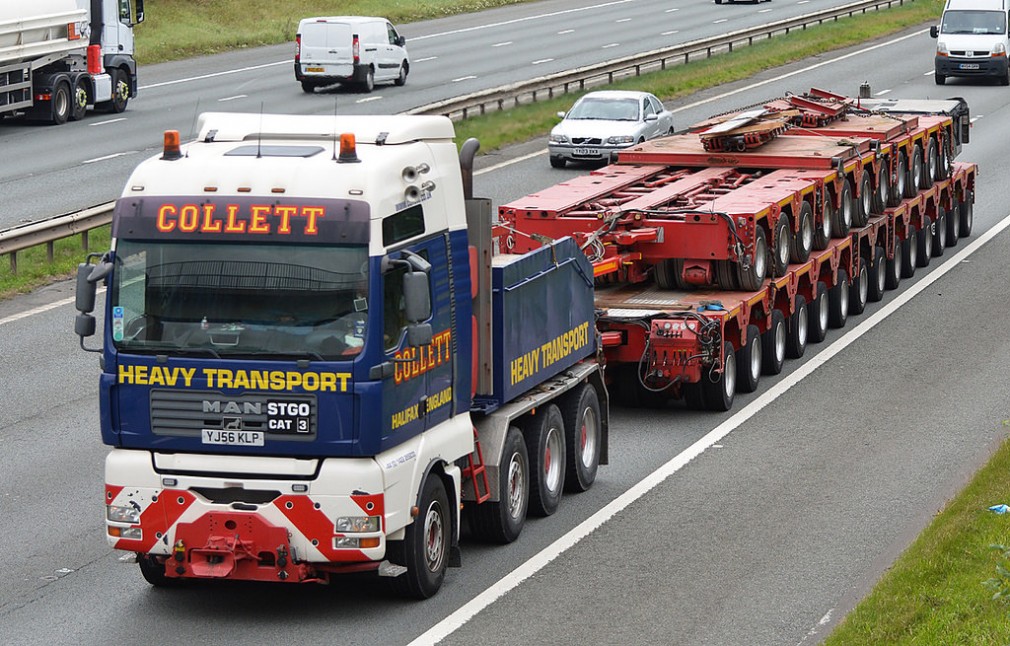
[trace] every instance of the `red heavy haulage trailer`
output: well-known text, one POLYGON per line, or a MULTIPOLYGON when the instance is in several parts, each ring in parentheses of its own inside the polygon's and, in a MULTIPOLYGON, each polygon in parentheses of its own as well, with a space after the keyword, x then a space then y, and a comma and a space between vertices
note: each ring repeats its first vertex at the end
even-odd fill
POLYGON ((729 410, 736 391, 755 391, 760 375, 780 373, 786 357, 801 357, 808 343, 822 341, 829 327, 843 327, 850 312, 856 314, 943 251, 971 232, 976 164, 954 161, 969 133, 969 109, 962 99, 928 101, 856 99, 816 90, 706 120, 684 133, 647 142, 620 153, 618 162, 499 207, 507 247, 515 253, 536 247, 546 238, 574 237, 593 262, 601 338, 610 381, 623 401, 655 401, 683 397, 693 409, 729 410))

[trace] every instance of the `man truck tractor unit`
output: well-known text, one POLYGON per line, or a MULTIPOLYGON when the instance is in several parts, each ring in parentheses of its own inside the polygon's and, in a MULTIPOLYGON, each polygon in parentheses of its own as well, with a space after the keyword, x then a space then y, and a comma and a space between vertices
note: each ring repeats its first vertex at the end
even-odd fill
POLYGON ((144 20, 144 0, 36 0, 24 2, 10 0, 0 4, 0 117, 21 114, 35 120, 59 124, 83 118, 89 105, 119 113, 125 110, 129 99, 137 95, 137 77, 134 47, 133 27, 144 20))
POLYGON ((328 582, 339 573, 375 571, 408 596, 426 598, 439 590, 447 565, 458 565, 461 521, 476 538, 505 543, 518 538, 528 513, 550 515, 564 492, 587 490, 607 457, 608 405, 596 328, 592 265, 570 238, 520 254, 495 254, 490 201, 471 198, 473 139, 457 154, 452 123, 441 116, 330 117, 204 114, 196 141, 180 148, 177 133, 166 133, 164 152, 135 169, 114 209, 112 250, 79 268, 76 332, 84 339, 95 333, 96 282, 108 284, 99 389, 102 439, 112 447, 106 461, 105 513, 108 539, 115 548, 136 553, 144 577, 155 586, 191 579, 328 582))
POLYGON ((969 112, 964 100, 857 100, 814 89, 805 95, 790 95, 758 107, 714 117, 682 134, 652 140, 621 152, 617 163, 511 202, 498 209, 510 232, 504 243, 514 254, 537 248, 543 241, 572 236, 593 261, 600 334, 614 401, 660 405, 681 397, 692 408, 728 411, 737 391, 754 392, 762 374, 779 374, 787 357, 801 357, 808 343, 822 341, 830 327, 843 327, 849 314, 856 314, 954 243, 971 232, 976 165, 954 161, 969 133, 969 112))

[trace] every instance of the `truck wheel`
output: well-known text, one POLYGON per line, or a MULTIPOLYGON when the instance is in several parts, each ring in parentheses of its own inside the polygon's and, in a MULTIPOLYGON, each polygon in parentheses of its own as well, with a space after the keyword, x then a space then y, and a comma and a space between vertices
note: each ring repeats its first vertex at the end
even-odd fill
POLYGON ((861 257, 857 259, 857 267, 855 278, 850 287, 849 302, 850 313, 854 315, 859 315, 863 313, 868 302, 869 286, 869 274, 865 258, 861 257))
POLYGON ((745 343, 736 353, 736 362, 740 369, 740 380, 736 388, 741 392, 749 393, 757 390, 762 370, 763 359, 762 354, 763 347, 761 342, 759 328, 755 325, 747 325, 747 339, 745 343))
POLYGON ((68 121, 71 111, 71 103, 70 88, 68 83, 64 81, 59 81, 53 92, 50 103, 51 107, 51 122, 55 125, 62 125, 68 121))
POLYGON ((892 258, 887 259, 885 263, 886 271, 885 288, 893 290, 899 286, 901 279, 902 249, 902 245, 895 244, 892 258))
POLYGON ((859 194, 855 201, 855 208, 853 209, 852 226, 859 227, 865 226, 873 210, 874 200, 874 196, 869 172, 864 169, 860 178, 860 183, 859 194))
POLYGON ((780 213, 773 230, 772 277, 779 277, 785 275, 787 270, 791 255, 791 249, 793 246, 791 231, 788 217, 785 213, 780 213))
POLYGON ((813 343, 821 343, 825 338, 827 333, 829 320, 829 301, 827 293, 827 287, 823 281, 818 281, 815 287, 816 291, 816 296, 808 308, 809 329, 808 338, 808 342, 813 343))
POLYGON ((786 355, 787 332, 784 313, 777 309, 773 309, 771 313, 770 328, 763 333, 761 338, 762 348, 762 372, 766 375, 778 375, 783 368, 786 355))
POLYGON ((908 163, 907 156, 904 151, 899 151, 897 158, 894 176, 895 181, 889 206, 893 207, 898 206, 906 195, 908 175, 908 163))
POLYGON ((705 405, 708 410, 721 412, 728 411, 732 406, 736 390, 736 377, 737 369, 735 352, 731 343, 724 342, 723 352, 724 362, 722 374, 709 371, 709 375, 704 375, 701 384, 705 405))
POLYGON ((84 77, 80 77, 75 81, 71 104, 71 111, 69 116, 70 120, 75 121, 83 119, 86 114, 89 101, 89 94, 87 84, 84 77))
POLYGON ((177 587, 183 584, 187 580, 180 578, 168 577, 165 573, 165 565, 155 557, 144 554, 138 554, 137 559, 143 578, 152 586, 161 588, 172 587, 177 587))
POLYGON ((588 383, 566 395, 563 412, 565 433, 566 456, 565 491, 577 493, 588 490, 595 480, 599 464, 602 436, 601 413, 598 395, 595 387, 588 383))
POLYGON ((564 420, 560 410, 555 404, 549 404, 536 415, 527 418, 524 430, 525 441, 530 463, 529 494, 529 511, 539 516, 549 516, 557 510, 562 494, 565 477, 565 431, 564 420))
POLYGON ((946 76, 939 73, 935 73, 934 76, 935 84, 938 85, 944 85, 946 80, 946 76))
POLYGON ((755 228, 755 235, 753 245, 753 255, 749 266, 745 270, 742 264, 737 264, 738 271, 737 275, 740 289, 747 291, 755 291, 759 289, 767 276, 768 272, 768 258, 769 252, 765 230, 758 224, 755 228))
POLYGON ((886 261, 884 248, 876 245, 869 269, 868 298, 869 302, 879 302, 883 298, 886 286, 886 276, 885 265, 886 261))
POLYGON ((448 561, 451 536, 451 515, 446 492, 441 478, 434 474, 430 474, 423 485, 417 516, 406 528, 402 546, 402 565, 408 568, 406 572, 392 579, 393 586, 402 596, 418 599, 426 599, 438 592, 443 582, 448 561))
POLYGON ((477 538, 484 541, 505 544, 512 542, 520 535, 527 516, 529 481, 529 462, 527 450, 520 429, 511 425, 507 431, 499 466, 498 489, 498 502, 487 501, 483 503, 468 502, 465 508, 471 532, 477 538))
POLYGON ((958 215, 959 223, 959 233, 960 237, 967 237, 971 235, 973 224, 973 206, 974 198, 972 190, 966 191, 964 200, 959 203, 958 215))
POLYGON ((405 85, 409 69, 408 65, 405 60, 404 62, 401 62, 398 75, 394 82, 396 86, 401 86, 405 85))
POLYGON ((953 247, 957 245, 959 238, 959 219, 958 215, 960 210, 956 197, 953 197, 951 207, 947 212, 946 223, 946 242, 948 247, 953 247))
POLYGON ((937 142, 935 137, 930 137, 927 145, 925 159, 926 163, 923 176, 923 184, 920 188, 930 188, 940 177, 939 167, 940 163, 938 147, 937 142))
POLYGON ((793 235, 790 248, 790 261, 797 263, 806 262, 814 245, 814 227, 812 211, 810 204, 804 200, 799 212, 797 229, 793 235))
POLYGON ((914 197, 919 188, 923 187, 924 178, 923 157, 923 151, 920 143, 916 143, 913 147, 912 158, 910 164, 909 180, 906 189, 905 197, 914 197))
POLYGON ((938 204, 937 209, 936 220, 933 227, 933 238, 932 253, 933 257, 942 257, 947 244, 947 228, 946 223, 947 215, 945 209, 938 204))
POLYGON ((786 353, 789 358, 799 358, 803 356, 808 342, 809 325, 807 308, 805 298, 798 294, 795 298, 795 309, 789 320, 787 331, 786 353))
POLYGON ((842 328, 846 324, 849 311, 849 303, 850 285, 847 272, 843 269, 839 268, 836 275, 836 282, 829 291, 828 295, 829 309, 829 325, 833 328, 842 328))
POLYGON ((920 267, 925 267, 929 265, 932 257, 933 240, 933 233, 932 220, 927 216, 923 216, 923 227, 917 231, 917 265, 920 267))
POLYGON ((917 257, 918 253, 917 232, 914 227, 909 227, 905 238, 899 242, 902 247, 902 262, 900 271, 902 278, 909 278, 914 276, 918 261, 917 257))

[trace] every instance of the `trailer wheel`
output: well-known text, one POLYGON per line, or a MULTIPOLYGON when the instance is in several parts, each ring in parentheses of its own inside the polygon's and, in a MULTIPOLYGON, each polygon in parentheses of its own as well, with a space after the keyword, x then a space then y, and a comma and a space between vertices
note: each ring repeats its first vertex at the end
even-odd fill
POLYGON ((182 578, 168 577, 165 572, 165 565, 154 556, 143 554, 137 554, 137 561, 144 579, 151 585, 155 587, 164 588, 179 587, 188 581, 182 578))
POLYGON ((923 187, 924 178, 923 157, 923 151, 920 143, 916 143, 913 147, 912 158, 910 164, 909 180, 906 189, 905 197, 914 197, 919 188, 923 187))
POLYGON ((944 132, 944 139, 943 143, 938 142, 939 163, 937 180, 947 179, 949 177, 950 163, 949 147, 951 132, 944 132))
POLYGON ((885 265, 886 261, 884 248, 880 246, 875 246, 874 253, 869 267, 868 298, 869 302, 879 302, 883 298, 886 287, 886 276, 885 265))
POLYGON ((892 290, 897 288, 901 281, 902 249, 902 244, 895 244, 892 258, 886 259, 886 277, 885 284, 886 288, 892 290))
POLYGON ((772 277, 779 277, 785 275, 791 256, 791 250, 793 246, 792 235, 788 217, 785 213, 780 213, 773 230, 772 277))
POLYGON ((923 227, 917 231, 917 266, 921 267, 925 267, 929 265, 932 257, 933 239, 933 230, 932 221, 929 216, 923 216, 923 227))
POLYGON ((681 279, 684 260, 678 259, 666 259, 655 264, 654 271, 654 278, 657 286, 661 289, 666 290, 687 288, 681 279))
POLYGON ((902 278, 909 278, 913 276, 916 270, 918 261, 917 257, 918 253, 917 232, 914 227, 910 227, 906 235, 905 239, 901 240, 902 254, 901 274, 902 278))
POLYGON ((89 101, 89 97, 88 86, 84 77, 80 76, 75 80, 71 104, 71 111, 69 117, 70 120, 75 121, 83 119, 86 114, 89 101))
POLYGON ((686 383, 681 385, 681 396, 683 397, 686 407, 691 410, 701 411, 706 410, 703 390, 700 383, 686 383))
POLYGON ((529 462, 527 450, 520 429, 511 425, 507 430, 501 457, 499 461, 498 494, 499 500, 495 502, 469 503, 465 507, 468 522, 472 535, 481 540, 502 544, 513 542, 521 533, 527 516, 529 479, 529 462))
POLYGON ((743 264, 737 263, 738 271, 737 276, 740 289, 747 291, 754 291, 759 289, 767 276, 768 272, 768 259, 769 251, 765 232, 761 225, 756 225, 753 246, 753 256, 748 267, 745 270, 743 264))
POLYGON ((938 204, 937 209, 936 220, 933 227, 933 238, 932 253, 933 257, 942 257, 947 244, 947 224, 946 226, 947 215, 945 209, 938 204))
POLYGON ((406 597, 418 599, 428 599, 441 588, 449 558, 451 517, 448 499, 443 482, 436 474, 430 474, 423 485, 417 516, 406 528, 402 546, 402 565, 408 568, 406 572, 392 579, 392 583, 397 592, 406 597))
POLYGON ((53 91, 50 103, 50 120, 55 125, 62 125, 68 121, 71 111, 71 101, 69 84, 65 81, 59 81, 53 91))
POLYGON ((958 217, 959 221, 959 233, 960 237, 967 237, 971 235, 973 224, 973 206, 974 198, 972 190, 967 190, 965 194, 964 200, 959 203, 958 217))
MULTIPOLYGON (((790 261, 797 263, 806 262, 814 245, 814 227, 812 209, 809 203, 804 201, 799 211, 797 230, 792 237, 790 249, 790 261)), ((830 238, 830 231, 828 235, 830 238)))
POLYGON ((563 403, 566 455, 565 491, 576 493, 588 490, 594 482, 598 470, 602 440, 602 418, 598 395, 595 387, 588 383, 568 394, 563 403))
POLYGON ((732 344, 727 341, 724 345, 723 350, 724 363, 722 373, 717 373, 710 369, 708 375, 704 375, 701 384, 705 405, 708 410, 721 412, 728 411, 732 406, 736 391, 737 372, 736 357, 732 344))
POLYGON ((959 238, 959 231, 960 225, 958 216, 960 209, 956 197, 953 197, 950 210, 947 212, 946 223, 946 247, 953 247, 957 245, 959 238))
POLYGON ((778 375, 783 368, 786 355, 787 332, 784 314, 779 309, 773 309, 771 313, 770 326, 761 336, 762 352, 762 373, 766 375, 778 375))
POLYGON ((795 300, 795 309, 789 320, 787 332, 786 355, 791 358, 799 358, 803 356, 808 342, 809 332, 809 320, 806 302, 804 297, 800 295, 796 295, 795 300))
POLYGON ((760 336, 760 331, 756 325, 747 325, 747 340, 736 353, 736 362, 740 369, 740 378, 737 388, 740 392, 749 393, 757 390, 762 372, 763 358, 763 347, 760 336))
POLYGON ((530 463, 529 494, 529 511, 539 516, 549 516, 557 510, 562 494, 565 477, 565 459, 566 453, 564 420, 561 412, 555 404, 549 404, 536 415, 528 417, 525 422, 524 435, 530 463))
POLYGON ((939 166, 940 162, 937 142, 935 137, 930 137, 927 145, 925 161, 926 165, 923 177, 921 188, 930 188, 940 177, 939 166))
POLYGON ((833 193, 829 192, 824 203, 825 218, 830 218, 831 235, 837 238, 841 238, 847 236, 852 223, 852 204, 850 183, 847 180, 842 183, 841 199, 836 207, 833 193))
POLYGON ((853 226, 858 227, 865 226, 873 210, 874 202, 874 194, 872 190, 872 183, 870 177, 869 172, 864 169, 861 175, 860 180, 859 194, 856 198, 853 211, 852 222, 853 226))
POLYGON ((906 153, 900 150, 898 153, 894 177, 895 181, 889 206, 894 207, 899 205, 902 199, 906 196, 908 181, 908 162, 906 153))
POLYGON ((857 266, 856 277, 850 287, 849 303, 850 313, 854 315, 859 315, 863 313, 868 302, 869 288, 869 274, 865 258, 861 257, 857 259, 857 266))
POLYGON ((726 260, 724 261, 714 261, 716 284, 720 290, 735 291, 740 289, 739 284, 737 266, 731 261, 726 260))
POLYGON ((820 343, 825 339, 828 328, 830 310, 826 284, 822 281, 818 281, 815 287, 816 291, 816 296, 808 308, 809 328, 808 341, 811 343, 820 343))
POLYGON ((839 268, 836 275, 836 279, 835 283, 829 291, 828 295, 829 309, 829 325, 833 328, 841 328, 845 326, 849 312, 849 303, 850 285, 847 272, 843 269, 839 268))
POLYGON ((833 205, 829 205, 830 193, 824 200, 824 205, 820 225, 815 228, 814 233, 813 248, 817 250, 823 250, 827 248, 831 241, 832 235, 833 205))
POLYGON ((888 160, 885 159, 880 171, 877 176, 877 190, 874 195, 874 211, 881 215, 889 205, 891 200, 891 196, 890 173, 888 169, 888 160))

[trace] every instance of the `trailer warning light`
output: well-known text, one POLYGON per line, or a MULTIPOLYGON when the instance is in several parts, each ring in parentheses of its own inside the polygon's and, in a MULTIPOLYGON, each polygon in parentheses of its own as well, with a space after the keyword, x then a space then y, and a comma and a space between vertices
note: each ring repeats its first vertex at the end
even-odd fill
POLYGON ((178 130, 166 130, 164 133, 164 143, 162 160, 176 160, 181 158, 180 137, 178 130))

